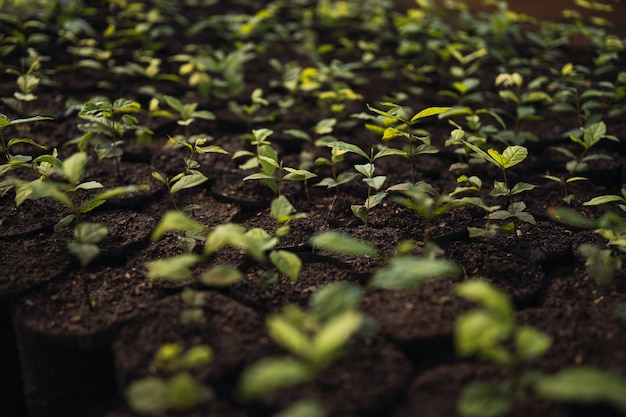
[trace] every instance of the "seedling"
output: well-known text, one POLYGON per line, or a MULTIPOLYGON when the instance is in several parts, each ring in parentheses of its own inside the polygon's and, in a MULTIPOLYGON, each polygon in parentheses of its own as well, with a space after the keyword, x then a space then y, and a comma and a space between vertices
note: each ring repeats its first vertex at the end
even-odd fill
POLYGON ((278 313, 267 315, 266 325, 269 336, 279 345, 288 352, 288 356, 264 358, 245 370, 239 381, 238 392, 245 399, 250 400, 259 398, 281 389, 313 380, 318 372, 328 367, 341 355, 350 339, 359 332, 367 320, 357 309, 362 297, 362 289, 353 285, 339 282, 327 285, 319 289, 311 298, 308 311, 294 304, 288 304, 278 313))
POLYGON ((143 414, 160 415, 170 410, 186 410, 211 400, 215 395, 212 389, 194 378, 189 371, 195 368, 209 364, 213 359, 214 353, 208 345, 197 345, 185 350, 183 345, 179 343, 165 343, 154 355, 150 369, 152 373, 159 372, 171 375, 170 377, 149 376, 133 381, 126 389, 125 395, 128 405, 133 411, 143 414))
POLYGON ((308 190, 307 181, 317 175, 307 170, 288 167, 284 166, 276 151, 267 139, 274 131, 267 129, 252 130, 253 138, 252 144, 256 149, 256 154, 250 151, 244 150, 238 151, 233 155, 233 159, 240 157, 250 157, 240 168, 245 169, 252 169, 257 168, 261 171, 244 177, 243 181, 254 180, 261 180, 274 192, 277 197, 281 196, 281 192, 280 185, 283 180, 290 181, 299 181, 303 183, 305 188, 305 192, 308 197, 308 190), (285 175, 283 171, 287 172, 285 175))
POLYGON ((136 130, 139 120, 131 113, 138 113, 142 107, 135 101, 121 98, 111 102, 107 97, 95 97, 83 105, 79 112, 79 117, 87 121, 86 123, 77 125, 79 129, 85 132, 77 141, 79 151, 84 152, 89 144, 93 144, 97 155, 99 159, 114 158, 116 165, 117 177, 121 178, 119 161, 123 152, 123 138, 126 132, 136 130))
MULTIPOLYGON (((196 110, 198 103, 195 102, 183 104, 179 99, 172 96, 164 95, 163 99, 167 104, 178 113, 178 117, 177 124, 184 127, 184 134, 182 138, 176 137, 178 143, 184 142, 186 143, 198 138, 192 138, 190 132, 190 125, 199 119, 208 120, 214 120, 215 116, 213 113, 207 110, 196 110)), ((171 117, 176 119, 176 116, 171 117)))
POLYGON ((510 189, 507 177, 507 169, 511 168, 526 159, 528 152, 526 148, 522 146, 516 145, 509 146, 501 153, 494 149, 490 149, 486 151, 471 143, 464 141, 463 143, 479 155, 492 164, 500 169, 503 177, 503 182, 495 180, 493 189, 489 195, 493 197, 507 197, 509 204, 506 210, 497 210, 492 212, 488 215, 490 219, 499 220, 513 219, 513 221, 520 220, 532 224, 536 223, 534 217, 529 213, 525 211, 527 205, 522 201, 516 202, 512 200, 512 197, 520 193, 534 189, 537 186, 524 182, 518 182, 510 189))
POLYGON ((5 114, 0 113, 0 152, 4 154, 8 162, 6 164, 0 165, 0 175, 17 168, 27 166, 32 159, 32 157, 25 155, 12 155, 10 152, 10 148, 20 143, 25 143, 33 146, 39 149, 45 149, 45 147, 36 143, 34 140, 27 138, 12 138, 7 142, 4 136, 4 129, 8 127, 22 124, 31 123, 44 120, 52 120, 51 117, 36 116, 27 118, 10 120, 5 114))
MULTIPOLYGON (((413 125, 425 118, 440 114, 450 109, 449 107, 430 107, 422 110, 409 118, 406 109, 394 103, 388 102, 383 102, 380 104, 391 109, 389 111, 385 111, 374 108, 368 105, 369 110, 383 117, 384 124, 388 126, 382 132, 382 140, 385 142, 397 137, 402 137, 406 138, 408 143, 402 148, 402 152, 410 159, 411 165, 411 182, 415 184, 415 157, 422 154, 433 154, 439 152, 437 148, 431 145, 430 136, 418 136, 413 131, 413 125), (392 124, 396 126, 389 126, 392 124)), ((369 129, 373 129, 372 125, 369 129)))
MULTIPOLYGON (((218 146, 214 145, 205 145, 208 138, 199 138, 194 140, 192 144, 185 140, 169 137, 170 142, 185 148, 189 151, 189 156, 183 158, 184 164, 184 171, 179 173, 171 178, 167 178, 156 171, 152 172, 153 178, 162 183, 167 187, 171 202, 178 211, 178 207, 174 195, 179 192, 186 189, 190 189, 205 182, 209 179, 197 169, 201 166, 194 158, 200 154, 213 153, 228 154, 225 150, 218 146)), ((182 210, 189 210, 196 207, 192 204, 182 210)))
POLYGON ((86 152, 78 152, 62 161, 58 159, 56 151, 51 155, 44 155, 33 160, 33 164, 42 177, 29 182, 15 178, 9 180, 16 193, 15 200, 18 207, 26 200, 34 200, 42 198, 49 198, 58 202, 70 209, 71 213, 56 223, 55 230, 65 227, 74 222, 81 223, 83 215, 93 210, 103 204, 108 200, 115 197, 147 188, 143 185, 133 185, 116 187, 103 191, 84 201, 78 201, 73 197, 78 190, 93 190, 103 188, 102 184, 96 181, 81 182, 83 178, 88 160, 86 152), (63 182, 49 179, 54 173, 64 179, 63 182))
POLYGON ((566 147, 555 147, 553 148, 570 159, 566 164, 566 168, 571 176, 587 171, 589 162, 596 160, 612 160, 610 156, 599 153, 589 153, 601 140, 606 139, 616 142, 620 142, 616 136, 606 134, 606 126, 603 121, 599 121, 588 126, 580 129, 581 134, 570 133, 569 137, 571 141, 582 147, 582 152, 577 155, 566 147))
MULTIPOLYGON (((354 165, 354 169, 364 177, 363 181, 367 186, 368 193, 364 204, 360 205, 351 205, 352 211, 367 227, 370 210, 378 205, 387 197, 389 189, 385 190, 382 188, 387 176, 374 176, 375 167, 374 161, 382 157, 394 155, 405 155, 405 152, 397 149, 382 147, 377 151, 372 147, 369 155, 363 150, 355 145, 341 141, 334 141, 327 144, 328 147, 347 152, 354 153, 363 157, 368 161, 366 164, 358 164, 354 165)), ((404 187, 403 184, 400 188, 404 187)))
POLYGON ((530 82, 527 87, 527 91, 522 91, 524 80, 521 74, 516 72, 512 73, 501 73, 496 77, 495 86, 512 89, 500 89, 499 94, 502 99, 513 102, 515 106, 514 125, 513 130, 503 130, 495 134, 493 137, 507 144, 521 145, 527 141, 537 141, 538 139, 535 135, 528 131, 524 131, 520 130, 520 122, 527 121, 538 120, 542 118, 536 112, 535 105, 539 103, 551 102, 551 98, 546 92, 537 90, 547 82, 547 77, 539 77, 530 82))
POLYGON ((263 89, 258 88, 253 90, 250 97, 250 104, 241 105, 232 100, 228 102, 228 107, 230 111, 238 117, 246 122, 246 132, 252 132, 252 125, 259 122, 273 119, 273 116, 255 116, 263 107, 269 106, 269 101, 263 97, 263 89))
POLYGON ((516 322, 514 306, 510 297, 482 279, 460 283, 456 290, 459 295, 478 304, 478 308, 460 315, 455 324, 454 337, 457 354, 462 357, 472 356, 500 367, 505 373, 505 379, 499 383, 483 381, 474 381, 463 389, 457 405, 460 413, 468 417, 495 417, 508 414, 515 402, 526 397, 528 389, 534 390, 539 396, 554 400, 587 403, 600 401, 610 403, 622 409, 626 408, 626 379, 603 370, 591 367, 578 367, 566 368, 551 376, 528 368, 527 362, 542 356, 549 350, 552 343, 550 336, 531 326, 521 325, 516 322))
MULTIPOLYGON (((79 259, 83 273, 89 264, 99 255, 100 251, 97 244, 104 240, 108 234, 108 230, 105 224, 85 222, 76 224, 74 231, 74 236, 75 240, 68 243, 68 250, 79 259)), ((87 280, 83 277, 83 291, 86 300, 91 310, 96 307, 96 301, 91 297, 87 280)))

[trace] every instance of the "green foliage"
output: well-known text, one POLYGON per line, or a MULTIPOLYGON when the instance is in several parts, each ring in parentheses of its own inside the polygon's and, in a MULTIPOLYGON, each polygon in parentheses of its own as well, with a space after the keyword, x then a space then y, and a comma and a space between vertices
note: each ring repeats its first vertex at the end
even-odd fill
POLYGON ((186 410, 208 401, 214 397, 214 393, 209 387, 198 381, 187 371, 208 364, 213 360, 213 353, 211 348, 205 345, 199 345, 192 347, 185 351, 182 345, 177 343, 163 344, 154 355, 151 368, 172 375, 171 377, 148 376, 134 381, 127 387, 125 393, 128 405, 132 410, 141 414, 154 415, 159 415, 169 410, 186 410))
POLYGON ((312 235, 311 242, 314 248, 349 256, 366 256, 371 257, 376 256, 377 252, 375 248, 368 243, 355 238, 349 235, 334 231, 323 231, 312 235))
POLYGON ((245 370, 239 382, 238 390, 243 399, 254 399, 268 395, 277 390, 309 381, 319 372, 332 364, 342 353, 351 337, 357 333, 364 323, 365 317, 356 310, 363 292, 348 283, 333 283, 320 288, 311 298, 309 312, 293 304, 286 305, 280 312, 268 315, 266 322, 268 333, 275 342, 289 352, 290 356, 264 358, 245 370))
POLYGON ((388 266, 378 269, 372 277, 368 285, 373 288, 392 289, 412 289, 417 287, 428 280, 453 276, 459 273, 457 265, 449 261, 437 259, 432 259, 414 256, 398 256, 392 258, 388 266))

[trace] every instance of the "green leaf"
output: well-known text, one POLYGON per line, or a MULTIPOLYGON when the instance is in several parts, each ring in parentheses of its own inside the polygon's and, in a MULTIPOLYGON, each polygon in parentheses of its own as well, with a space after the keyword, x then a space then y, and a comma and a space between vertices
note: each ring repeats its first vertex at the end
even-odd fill
POLYGON ((288 199, 284 195, 280 195, 271 202, 271 212, 270 210, 271 217, 279 223, 283 223, 290 219, 290 215, 295 211, 295 209, 288 199))
POLYGON ((360 173, 367 178, 371 178, 372 177, 375 170, 375 168, 374 164, 368 163, 364 164, 358 164, 354 165, 355 170, 356 170, 360 173))
POLYGON ((301 169, 297 169, 286 167, 282 168, 289 173, 283 176, 283 180, 296 181, 305 181, 309 179, 317 176, 318 175, 307 170, 301 169))
POLYGON ((383 185, 386 179, 386 176, 374 176, 376 177, 368 178, 364 178, 363 181, 364 182, 370 187, 376 190, 379 190, 383 185))
POLYGON ((244 227, 240 225, 232 223, 225 223, 215 227, 208 236, 205 242, 205 254, 209 255, 227 246, 232 246, 245 249, 250 245, 250 239, 245 235, 246 231, 244 227))
POLYGON ((459 271, 457 265, 451 262, 443 260, 422 258, 410 256, 403 257, 396 257, 391 260, 390 265, 375 272, 369 283, 370 287, 389 289, 408 289, 415 288, 427 280, 457 275, 459 271))
POLYGON ((127 388, 125 394, 129 406, 133 411, 145 414, 156 415, 167 411, 169 405, 168 386, 167 382, 160 378, 154 377, 148 377, 134 381, 127 388))
POLYGON ((316 248, 348 256, 367 256, 371 257, 376 256, 377 251, 373 246, 368 243, 355 238, 346 234, 334 231, 325 231, 314 234, 311 240, 312 245, 316 248))
POLYGON ((324 321, 329 318, 349 310, 357 309, 363 297, 364 290, 361 286, 344 282, 334 282, 323 286, 312 295, 309 302, 310 310, 319 320, 324 321))
POLYGON ((523 360, 530 360, 541 356, 547 352, 551 346, 552 340, 548 335, 530 326, 521 326, 516 330, 515 337, 515 344, 518 357, 523 360))
POLYGON ((198 404, 206 401, 212 397, 212 392, 197 382, 188 372, 182 372, 173 376, 168 382, 168 390, 169 406, 173 408, 183 410, 188 409, 198 404))
POLYGON ((504 160, 502 167, 506 169, 516 165, 522 162, 527 157, 528 153, 527 148, 517 145, 509 146, 503 151, 502 156, 504 160))
POLYGON ((361 220, 364 224, 367 224, 368 215, 367 208, 363 205, 351 205, 351 210, 355 216, 361 220))
POLYGON ((592 367, 582 366, 564 369, 556 374, 544 377, 535 384, 534 388, 541 396, 556 400, 587 404, 599 402, 608 403, 626 412, 626 378, 614 373, 592 367))
POLYGON ((327 144, 328 147, 340 149, 348 152, 355 153, 369 160, 370 156, 357 146, 352 144, 341 141, 334 141, 327 144))
POLYGON ((497 417, 502 416, 508 413, 511 407, 511 400, 509 395, 502 387, 486 382, 478 381, 474 381, 464 388, 460 396, 457 406, 460 414, 466 417, 497 417))
POLYGON ((583 228, 589 228, 589 229, 597 227, 597 222, 594 220, 588 218, 576 211, 576 210, 565 207, 557 207, 555 208, 549 208, 548 213, 550 217, 568 225, 583 228))
POLYGON ((181 281, 191 279, 192 275, 191 268, 201 260, 200 256, 192 254, 181 254, 169 258, 146 262, 147 274, 147 279, 151 280, 160 278, 168 280, 181 281))
POLYGON ((77 184, 83 176, 88 160, 88 155, 84 152, 77 152, 72 155, 63 161, 63 173, 71 185, 77 184))
POLYGON ((296 385, 310 380, 314 375, 311 369, 305 364, 295 359, 287 357, 281 357, 277 358, 263 358, 252 365, 245 370, 239 382, 238 391, 244 399, 252 399, 262 397, 270 394, 280 389, 296 385))
POLYGON ((362 314, 353 310, 349 310, 329 319, 327 323, 323 326, 313 339, 312 360, 316 367, 324 367, 331 363, 341 352, 342 348, 346 345, 350 338, 360 327, 363 321, 362 314))
POLYGON ((511 195, 519 194, 519 193, 531 190, 535 188, 536 188, 536 186, 532 184, 523 182, 517 182, 511 191, 511 195))
POLYGON ((456 289, 456 293, 461 296, 480 305, 481 307, 486 308, 497 313, 505 317, 511 317, 514 313, 513 304, 509 296, 488 282, 483 280, 472 280, 457 285, 456 289))
POLYGON ((384 131, 382 139, 384 141, 390 140, 396 137, 404 136, 406 134, 405 133, 396 128, 392 127, 387 127, 384 131))
POLYGON ((82 243, 73 241, 68 243, 68 248, 69 252, 76 256, 80 261, 82 269, 84 268, 94 259, 100 254, 100 250, 95 244, 89 243, 82 243))
POLYGON ((207 286, 214 287, 226 287, 236 283, 244 279, 243 273, 235 267, 227 265, 218 265, 206 271, 201 275, 200 280, 201 283, 207 286))
POLYGON ((297 281, 300 270, 302 266, 302 263, 299 257, 295 254, 291 252, 284 250, 275 250, 269 253, 269 258, 272 263, 278 270, 280 272, 288 277, 293 281, 297 281))
POLYGON ((583 206, 592 206, 605 204, 613 202, 618 202, 622 203, 626 202, 626 201, 623 196, 613 195, 601 195, 603 196, 598 196, 591 199, 590 200, 583 203, 583 206))
POLYGON ((410 121, 413 122, 424 118, 427 117, 440 114, 450 109, 450 107, 430 107, 425 109, 424 109, 419 112, 412 117, 410 121))
POLYGON ((205 229, 204 225, 189 217, 183 211, 168 211, 160 219, 152 233, 151 238, 152 241, 156 241, 162 238, 165 233, 173 231, 203 232, 205 229))
POLYGON ((190 174, 185 175, 175 182, 170 189, 170 193, 174 194, 184 189, 192 188, 203 183, 209 179, 205 175, 197 171, 190 174))
POLYGON ((460 357, 476 356, 484 360, 489 360, 502 365, 507 366, 511 364, 512 358, 509 352, 499 345, 510 336, 513 330, 514 320, 512 317, 507 317, 496 314, 492 311, 480 309, 471 311, 463 314, 459 316, 455 323, 454 334, 455 348, 460 357))
POLYGON ((76 240, 82 243, 89 243, 96 244, 102 241, 107 236, 108 232, 107 226, 103 224, 99 223, 80 223, 75 226, 74 232, 74 236, 76 240))
POLYGON ((311 357, 312 351, 312 345, 306 332, 293 322, 288 319, 285 314, 270 314, 266 320, 266 325, 269 336, 278 344, 293 354, 307 360, 311 357))

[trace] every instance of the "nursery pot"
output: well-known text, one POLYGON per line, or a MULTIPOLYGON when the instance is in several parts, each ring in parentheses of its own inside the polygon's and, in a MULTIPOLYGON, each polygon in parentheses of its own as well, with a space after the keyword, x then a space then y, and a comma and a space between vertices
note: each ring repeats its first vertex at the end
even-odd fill
POLYGON ((110 344, 112 330, 107 330, 93 334, 57 334, 31 328, 18 316, 14 304, 13 315, 27 411, 30 417, 85 417, 98 416, 99 405, 106 403, 115 393, 115 381, 110 344))
POLYGON ((3 415, 17 417, 26 416, 26 409, 22 386, 22 381, 14 332, 10 312, 11 298, 7 295, 0 295, 0 404, 2 405, 3 415))

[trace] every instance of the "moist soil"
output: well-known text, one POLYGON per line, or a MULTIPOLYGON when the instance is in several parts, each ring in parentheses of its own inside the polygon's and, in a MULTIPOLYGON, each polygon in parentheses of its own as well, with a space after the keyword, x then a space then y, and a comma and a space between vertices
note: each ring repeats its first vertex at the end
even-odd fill
MULTIPOLYGON (((476 379, 502 380, 502 371, 487 364, 455 356, 453 333, 455 319, 473 306, 454 294, 455 285, 473 277, 485 278, 512 296, 519 321, 540 328, 554 339, 551 350, 528 366, 549 373, 574 365, 594 365, 626 376, 626 320, 616 313, 626 302, 626 278, 621 270, 612 282, 600 286, 588 274, 577 246, 586 242, 605 244, 593 231, 565 226, 548 216, 549 207, 564 206, 561 186, 542 177, 567 175, 563 157, 552 146, 572 147, 564 132, 576 123, 569 115, 545 111, 541 120, 522 125, 541 140, 527 144, 531 156, 511 171, 509 180, 531 182, 539 187, 522 195, 537 224, 518 222, 512 233, 501 231, 492 239, 470 238, 466 227, 484 227, 485 215, 479 208, 463 207, 435 219, 430 239, 442 248, 443 256, 462 267, 463 275, 430 281, 413 290, 366 290, 360 309, 377 323, 377 332, 369 338, 353 338, 342 357, 309 383, 284 390, 259 401, 243 402, 236 394, 236 384, 242 371, 259 359, 286 353, 267 336, 263 317, 290 302, 305 306, 311 295, 324 284, 341 281, 365 286, 374 272, 385 265, 403 241, 422 243, 425 224, 420 216, 389 198, 371 212, 367 227, 353 215, 350 206, 363 203, 368 188, 357 179, 333 191, 314 184, 331 173, 326 167, 311 167, 320 176, 306 184, 284 182, 282 191, 298 211, 308 215, 291 223, 291 233, 280 240, 280 248, 298 253, 304 265, 296 283, 285 277, 265 286, 260 279, 266 268, 236 250, 224 249, 198 266, 193 279, 181 282, 147 281, 144 263, 183 253, 176 233, 154 243, 149 236, 162 215, 174 207, 166 188, 150 176, 154 169, 170 177, 181 171, 184 152, 170 146, 166 136, 183 133, 173 122, 156 127, 153 143, 145 149, 128 144, 118 166, 111 160, 99 160, 92 154, 85 180, 98 180, 109 186, 147 183, 151 188, 110 200, 85 218, 109 227, 100 255, 85 269, 67 252, 67 244, 73 239, 71 228, 54 232, 54 224, 69 213, 61 205, 48 200, 27 201, 17 208, 10 193, 0 200, 0 403, 8 416, 136 416, 125 403, 124 392, 130 382, 155 373, 149 361, 163 343, 179 342, 188 347, 206 342, 216 353, 211 364, 193 369, 193 375, 213 388, 216 398, 190 410, 169 412, 173 416, 270 416, 302 398, 319 399, 330 415, 388 416, 455 416, 460 389, 476 379), (308 241, 315 232, 334 229, 372 243, 380 252, 377 258, 351 257, 315 251, 308 241), (196 279, 208 266, 234 264, 244 273, 245 279, 225 289, 203 288, 196 279), (184 288, 196 288, 203 299, 203 318, 195 327, 182 326, 179 315, 187 308, 180 297, 184 288)), ((190 215, 208 227, 231 222, 272 231, 276 228, 268 209, 274 193, 260 182, 241 180, 253 171, 242 171, 230 155, 198 155, 199 168, 210 181, 174 196, 177 206, 197 205, 190 215)), ((99 94, 146 100, 138 91, 142 80, 119 76, 110 80, 119 91, 101 90, 97 79, 88 73, 57 75, 55 86, 42 89, 36 102, 59 118, 24 126, 21 133, 67 157, 75 148, 62 146, 76 134, 80 120, 75 113, 65 113, 64 103, 70 99, 85 100, 99 94)), ((444 194, 455 189, 458 175, 477 175, 488 183, 500 178, 500 171, 485 164, 450 170, 459 157, 445 143, 451 132, 447 121, 434 119, 423 123, 439 153, 417 157, 414 178, 429 182, 444 194)), ((328 149, 281 134, 287 128, 309 129, 316 123, 315 100, 305 96, 291 111, 252 127, 274 129, 270 139, 286 166, 298 166, 303 155, 329 157, 328 149)), ((598 149, 614 159, 592 161, 586 174, 591 180, 571 183, 567 190, 576 196, 571 206, 594 218, 603 211, 580 204, 600 194, 618 194, 623 183, 625 144, 599 145, 598 149)), ((232 153, 249 145, 241 137, 248 127, 218 103, 207 101, 199 105, 214 112, 217 120, 194 123, 193 133, 207 132, 213 143, 232 153)), ((616 409, 595 404, 583 406, 537 399, 531 394, 510 412, 515 416, 572 416, 623 415, 616 409)), ((370 69, 358 74, 366 80, 357 91, 365 97, 341 115, 366 111, 364 103, 375 103, 406 85, 407 79, 386 77, 370 69)), ((246 91, 233 99, 246 103, 253 88, 268 89, 268 80, 276 76, 267 63, 270 53, 245 65, 246 91)), ((334 136, 367 149, 380 139, 346 116, 341 116, 334 136)), ((411 181, 411 163, 401 157, 390 157, 376 165, 388 185, 411 181)), ((436 93, 442 87, 435 80, 410 100, 412 109, 453 104, 436 93)), ((594 51, 578 46, 574 51, 564 48, 553 68, 561 68, 566 58, 588 63, 594 51)), ((156 86, 181 99, 191 90, 165 83, 156 86)), ((623 135, 626 125, 618 119, 608 119, 608 134, 623 135)), ((489 86, 497 71, 494 64, 480 75, 489 86)), ((0 79, 1 96, 9 96, 13 82, 0 79)), ((487 204, 507 204, 482 190, 487 204)), ((343 169, 364 161, 348 154, 343 169)), ((205 15, 224 13, 224 6, 213 6, 205 15)), ((78 191, 76 199, 87 199, 90 191, 78 191)), ((280 51, 298 60, 298 51, 280 51)), ((174 42, 164 50, 177 50, 174 42)))

